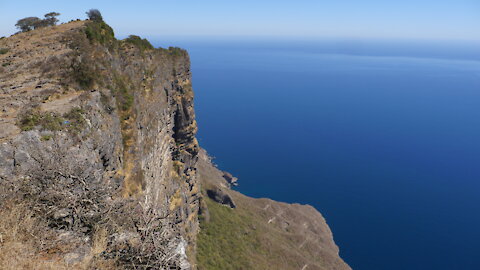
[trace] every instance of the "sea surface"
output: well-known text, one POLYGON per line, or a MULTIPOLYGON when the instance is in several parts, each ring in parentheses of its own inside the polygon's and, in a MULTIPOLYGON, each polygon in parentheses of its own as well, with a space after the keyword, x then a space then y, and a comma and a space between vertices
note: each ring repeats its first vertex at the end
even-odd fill
POLYGON ((342 258, 355 270, 456 270, 480 270, 480 44, 448 42, 328 40, 306 41, 221 39, 197 40, 164 38, 154 43, 161 46, 175 45, 188 49, 191 58, 200 144, 214 156, 219 167, 239 177, 239 191, 254 197, 269 197, 275 200, 313 205, 323 214, 332 230, 342 258))

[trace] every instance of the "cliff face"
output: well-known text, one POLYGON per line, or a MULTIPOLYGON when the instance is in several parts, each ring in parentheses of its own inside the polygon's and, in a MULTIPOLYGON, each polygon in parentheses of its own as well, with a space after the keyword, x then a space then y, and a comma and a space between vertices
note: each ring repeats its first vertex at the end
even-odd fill
POLYGON ((330 231, 321 215, 311 207, 284 204, 265 199, 259 200, 249 198, 229 189, 222 173, 213 166, 205 152, 200 150, 195 136, 197 129, 194 110, 189 57, 185 51, 177 48, 155 49, 145 40, 135 37, 120 41, 114 38, 112 29, 103 22, 78 21, 19 34, 0 40, 0 48, 6 49, 0 55, 0 209, 0 269, 195 269, 205 269, 350 269, 339 257, 330 231), (246 249, 240 252, 233 244, 237 242, 246 249), (218 257, 231 260, 225 266, 218 257), (212 244, 220 249, 210 249, 212 244))
POLYGON ((96 23, 74 22, 51 28, 46 28, 16 35, 0 41, 0 47, 8 48, 8 53, 0 56, 3 65, 1 75, 0 169, 1 203, 10 207, 4 213, 11 213, 17 205, 24 204, 28 215, 44 226, 45 239, 34 251, 52 260, 62 256, 70 265, 101 257, 124 266, 147 267, 153 265, 183 269, 191 268, 186 253, 193 253, 198 226, 198 186, 195 175, 195 166, 198 146, 195 137, 196 128, 189 58, 182 49, 146 50, 136 43, 115 41, 107 25, 96 23), (95 241, 104 241, 100 251, 95 241))

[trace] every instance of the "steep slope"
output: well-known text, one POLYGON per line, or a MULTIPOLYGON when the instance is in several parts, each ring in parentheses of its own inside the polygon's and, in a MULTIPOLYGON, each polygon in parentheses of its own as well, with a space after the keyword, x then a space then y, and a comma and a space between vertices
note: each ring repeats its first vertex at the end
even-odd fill
MULTIPOLYGON (((190 269, 186 253, 193 252, 197 229, 198 187, 195 177, 195 167, 197 149, 195 120, 189 58, 185 51, 174 48, 168 50, 145 48, 135 40, 115 41, 111 28, 103 22, 76 22, 19 34, 0 40, 0 47, 8 49, 7 53, 0 55, 1 70, 0 179, 2 205, 10 205, 4 214, 26 210, 14 208, 24 204, 29 217, 34 218, 42 237, 35 242, 34 253, 48 261, 64 258, 67 264, 72 264, 107 260, 118 266, 147 268, 151 266, 190 269), (104 243, 100 250, 93 241, 101 236, 104 243)), ((15 240, 8 231, 2 231, 3 239, 15 240)))
POLYGON ((204 194, 202 204, 201 229, 198 240, 198 263, 199 269, 293 269, 309 270, 318 269, 351 269, 338 255, 339 251, 333 240, 332 234, 322 215, 312 207, 307 205, 281 203, 268 199, 254 199, 230 189, 223 175, 212 163, 206 152, 201 150, 197 164, 199 181, 202 185, 204 194), (226 197, 230 197, 234 208, 223 200, 223 205, 218 203, 218 196, 214 196, 213 200, 207 195, 210 190, 214 190, 226 197))

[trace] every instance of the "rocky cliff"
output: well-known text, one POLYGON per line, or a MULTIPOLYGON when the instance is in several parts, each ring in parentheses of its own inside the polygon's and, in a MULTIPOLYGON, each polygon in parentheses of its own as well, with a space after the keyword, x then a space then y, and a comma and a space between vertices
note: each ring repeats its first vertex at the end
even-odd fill
MULTIPOLYGON (((237 200, 243 212, 249 199, 227 189, 226 182, 219 181, 214 168, 200 149, 195 137, 197 128, 195 119, 189 57, 185 51, 179 48, 155 49, 147 41, 135 36, 116 41, 112 29, 103 22, 75 21, 69 23, 18 34, 0 40, 0 109, 0 266, 7 269, 191 269, 196 268, 197 238, 199 231, 199 212, 203 223, 209 214, 209 192, 217 190, 222 197, 233 201, 227 207, 234 207, 237 200)), ((319 251, 292 257, 302 269, 348 269, 339 257, 330 232, 323 219, 313 208, 304 208, 306 215, 314 214, 312 223, 295 224, 295 219, 267 221, 286 229, 308 227, 308 239, 299 248, 312 243, 319 251), (303 263, 305 256, 312 257, 303 263)), ((265 209, 265 217, 296 212, 299 207, 267 201, 250 201, 265 209)), ((293 234, 281 240, 288 243, 301 236, 293 234)), ((273 248, 266 256, 284 254, 273 248)), ((199 268, 208 269, 208 264, 199 262, 199 268)), ((205 248, 198 260, 205 260, 205 248)), ((291 242, 294 249, 298 242, 291 242)))
POLYGON ((198 186, 195 176, 195 165, 198 146, 195 137, 196 127, 194 111, 189 58, 185 51, 174 48, 167 50, 146 48, 135 39, 124 41, 115 40, 111 29, 106 24, 78 21, 50 28, 46 28, 16 35, 1 41, 0 46, 9 50, 1 56, 2 70, 1 74, 0 173, 2 205, 26 204, 30 215, 45 226, 45 241, 37 250, 52 261, 57 257, 64 257, 69 265, 81 262, 91 255, 95 239, 103 233, 108 236, 100 253, 105 259, 113 258, 125 266, 147 267, 151 265, 166 265, 186 270, 190 267, 186 254, 193 251, 198 225, 198 186))

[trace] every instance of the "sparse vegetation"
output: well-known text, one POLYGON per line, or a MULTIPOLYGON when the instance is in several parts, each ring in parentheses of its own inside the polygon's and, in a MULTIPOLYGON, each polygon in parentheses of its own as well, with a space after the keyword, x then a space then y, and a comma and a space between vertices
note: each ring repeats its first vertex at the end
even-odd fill
POLYGON ((147 39, 143 39, 140 37, 135 35, 131 35, 123 41, 132 44, 140 49, 140 51, 148 50, 155 49, 147 39))
POLYGON ((49 112, 41 112, 33 110, 27 112, 21 119, 18 124, 23 131, 27 131, 32 130, 39 125, 41 130, 58 131, 65 130, 75 134, 79 132, 84 128, 85 120, 82 114, 84 111, 79 108, 74 108, 62 116, 49 112))
POLYGON ((119 109, 118 113, 121 121, 122 137, 123 144, 125 152, 129 152, 127 150, 133 139, 132 123, 131 123, 130 119, 133 115, 132 107, 134 103, 134 96, 133 91, 131 87, 127 82, 126 78, 121 75, 115 72, 113 75, 114 82, 114 86, 110 89, 116 101, 117 107, 119 109))
POLYGON ((97 67, 96 62, 92 53, 94 49, 92 44, 94 41, 88 39, 87 31, 92 23, 88 23, 83 31, 74 32, 70 35, 66 36, 63 42, 67 44, 72 50, 69 55, 70 57, 68 66, 65 66, 66 70, 66 77, 77 83, 80 88, 85 90, 93 88, 99 78, 99 74, 96 69, 97 67))
POLYGON ((9 52, 9 49, 7 48, 0 48, 0 55, 3 54, 5 54, 9 52))
MULTIPOLYGON (((125 80, 121 75, 117 74, 114 75, 115 88, 112 89, 117 101, 117 104, 121 111, 126 112, 132 107, 134 101, 134 97, 132 92, 130 88, 127 84, 125 80)), ((125 116, 122 117, 125 118, 125 116)))
POLYGON ((240 209, 232 209, 223 205, 214 202, 205 196, 206 203, 210 214, 210 221, 205 221, 201 216, 201 229, 199 234, 197 243, 198 247, 197 257, 198 267, 199 270, 225 270, 248 269, 260 269, 257 265, 255 268, 249 255, 258 251, 259 246, 256 235, 257 232, 252 228, 253 222, 252 217, 245 213, 240 209))
POLYGON ((72 72, 71 74, 73 78, 79 85, 83 89, 88 89, 93 87, 95 83, 98 78, 98 73, 94 70, 95 64, 88 57, 84 57, 79 60, 75 59, 72 61, 71 68, 72 72))
POLYGON ((53 136, 49 134, 47 135, 42 135, 41 137, 41 141, 49 141, 52 137, 53 136))
POLYGON ((113 29, 107 24, 101 20, 92 20, 92 21, 86 24, 85 33, 90 42, 97 42, 104 45, 112 42, 115 40, 114 33, 113 29))
POLYGON ((66 119, 64 123, 66 126, 67 130, 73 133, 78 133, 82 130, 85 125, 86 121, 83 115, 85 113, 82 109, 78 108, 74 108, 62 116, 66 119))
POLYGON ((169 52, 167 53, 173 56, 185 56, 187 55, 187 51, 178 47, 170 47, 165 51, 169 52))

